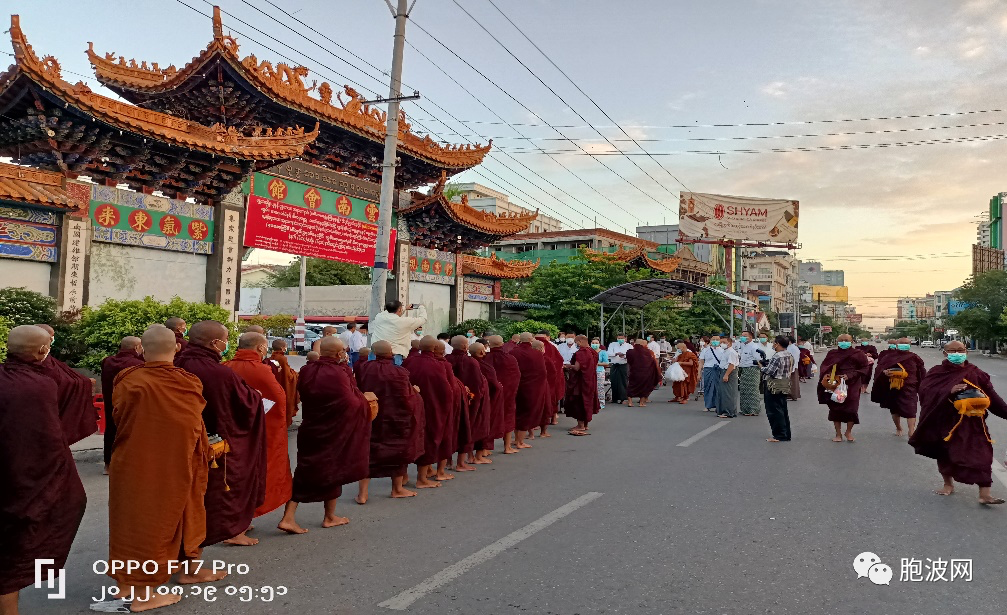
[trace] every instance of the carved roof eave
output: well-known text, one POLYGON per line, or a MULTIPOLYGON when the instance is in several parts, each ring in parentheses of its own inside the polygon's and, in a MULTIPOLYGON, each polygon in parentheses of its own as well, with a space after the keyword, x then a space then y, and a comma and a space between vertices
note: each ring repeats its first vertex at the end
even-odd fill
POLYGON ((145 136, 213 154, 248 160, 282 160, 300 156, 307 145, 314 141, 319 132, 318 124, 311 133, 300 128, 278 136, 245 136, 219 126, 209 127, 163 113, 137 107, 95 93, 82 82, 72 85, 61 79, 59 62, 50 55, 40 60, 26 39, 19 25, 19 17, 12 14, 10 31, 16 66, 0 77, 0 91, 10 87, 21 73, 64 102, 75 106, 107 124, 145 136))
POLYGON ((540 265, 541 259, 534 261, 513 260, 509 261, 497 258, 495 254, 489 258, 470 255, 463 255, 463 274, 479 275, 485 277, 508 279, 526 278, 531 276, 540 265))
MULTIPOLYGON (((309 96, 307 89, 293 85, 275 77, 267 78, 262 74, 262 67, 253 54, 243 59, 238 55, 239 46, 235 38, 222 34, 219 7, 214 6, 214 38, 206 48, 180 69, 170 66, 166 69, 154 68, 143 68, 147 63, 137 66, 134 59, 127 64, 121 55, 117 64, 109 58, 115 54, 98 55, 90 42, 87 54, 99 82, 148 95, 165 93, 182 85, 192 76, 200 73, 203 67, 218 58, 224 60, 258 90, 267 94, 275 103, 306 113, 321 122, 332 124, 379 144, 383 142, 387 131, 385 122, 365 107, 358 108, 348 89, 351 99, 342 108, 331 104, 332 88, 324 82, 317 90, 328 87, 328 102, 309 96)), ((493 144, 450 148, 439 145, 428 136, 421 138, 410 131, 408 124, 400 120, 398 149, 438 167, 462 170, 480 165, 493 144)))
POLYGON ((460 224, 487 234, 502 237, 513 235, 528 229, 533 221, 538 217, 538 212, 523 214, 500 216, 491 213, 478 210, 470 206, 465 202, 458 203, 447 200, 443 194, 446 177, 443 173, 440 182, 426 195, 416 192, 412 193, 412 204, 407 208, 398 210, 399 215, 407 218, 410 214, 432 206, 439 209, 454 221, 460 224))

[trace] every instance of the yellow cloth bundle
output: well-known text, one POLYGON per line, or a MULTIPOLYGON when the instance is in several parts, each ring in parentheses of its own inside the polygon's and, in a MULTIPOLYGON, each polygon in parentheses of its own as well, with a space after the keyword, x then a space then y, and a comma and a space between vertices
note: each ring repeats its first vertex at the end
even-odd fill
POLYGON ((905 380, 908 376, 908 373, 900 363, 898 364, 899 371, 892 370, 889 376, 889 383, 890 389, 897 390, 901 390, 905 382, 905 380))
MULTIPOLYGON (((954 432, 966 416, 971 417, 977 417, 982 420, 986 412, 990 405, 990 400, 983 390, 966 379, 962 379, 965 383, 975 388, 983 396, 966 397, 952 400, 952 402, 959 414, 959 420, 944 439, 949 442, 954 432)), ((985 422, 983 420, 983 430, 988 442, 992 444, 996 442, 991 439, 986 428, 985 422)))

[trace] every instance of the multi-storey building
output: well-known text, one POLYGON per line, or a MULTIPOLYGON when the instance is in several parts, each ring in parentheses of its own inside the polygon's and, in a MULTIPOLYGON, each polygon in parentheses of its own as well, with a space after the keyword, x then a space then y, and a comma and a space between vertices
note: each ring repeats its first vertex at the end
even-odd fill
MULTIPOLYGON (((534 213, 528 209, 510 202, 507 195, 476 183, 459 183, 450 185, 460 192, 459 197, 465 195, 467 204, 475 209, 499 215, 518 215, 534 213)), ((531 224, 525 233, 538 233, 558 231, 562 230, 562 224, 560 220, 539 212, 538 216, 531 224)))

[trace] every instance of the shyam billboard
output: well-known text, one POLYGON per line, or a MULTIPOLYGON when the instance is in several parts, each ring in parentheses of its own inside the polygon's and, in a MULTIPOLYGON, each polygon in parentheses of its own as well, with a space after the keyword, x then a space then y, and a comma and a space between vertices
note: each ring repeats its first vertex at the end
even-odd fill
POLYGON ((798 239, 799 201, 786 199, 772 199, 687 192, 681 192, 680 197, 679 224, 681 233, 688 238, 734 240, 779 243, 794 242, 798 239))

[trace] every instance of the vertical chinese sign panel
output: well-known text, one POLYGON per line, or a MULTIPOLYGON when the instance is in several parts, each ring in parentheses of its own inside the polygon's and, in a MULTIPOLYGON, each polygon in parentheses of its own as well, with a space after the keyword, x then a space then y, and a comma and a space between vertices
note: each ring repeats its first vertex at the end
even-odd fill
POLYGON ((84 265, 86 256, 87 236, 89 224, 87 220, 74 217, 67 217, 66 228, 67 233, 65 258, 67 263, 63 287, 61 311, 74 311, 79 310, 83 307, 84 265))
MULTIPOLYGON (((379 210, 378 203, 283 178, 255 172, 250 184, 244 239, 245 246, 365 266, 374 266, 379 210)), ((394 254, 396 231, 391 230, 389 253, 390 261, 394 254)))
POLYGON ((237 306, 236 301, 238 273, 240 266, 238 239, 239 219, 239 212, 232 209, 226 209, 223 213, 224 220, 223 225, 223 240, 221 244, 222 267, 220 287, 220 305, 231 313, 233 318, 237 306))

